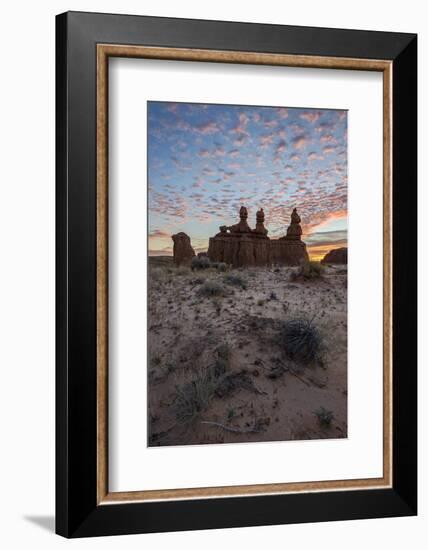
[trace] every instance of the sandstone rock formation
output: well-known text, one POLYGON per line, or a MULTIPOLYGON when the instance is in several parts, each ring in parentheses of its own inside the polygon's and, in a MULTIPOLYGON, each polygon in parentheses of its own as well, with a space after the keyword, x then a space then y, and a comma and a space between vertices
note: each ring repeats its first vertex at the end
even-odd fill
POLYGON ((173 243, 173 254, 174 264, 177 266, 185 265, 190 266, 192 259, 195 255, 194 249, 192 247, 190 238, 185 232, 180 232, 172 236, 173 243))
POLYGON ((240 209, 240 223, 228 227, 224 225, 219 228, 220 232, 209 240, 208 256, 212 262, 223 262, 234 267, 255 266, 269 266, 274 264, 292 266, 297 266, 309 260, 305 244, 301 240, 301 233, 300 218, 294 208, 291 219, 291 224, 287 232, 287 236, 277 240, 271 240, 267 235, 268 231, 264 226, 264 213, 262 208, 257 212, 255 229, 250 228, 247 221, 248 215, 247 210, 243 205, 240 209))
POLYGON ((257 212, 256 217, 256 227, 253 231, 253 232, 259 234, 266 235, 268 234, 268 230, 264 228, 264 220, 265 218, 263 208, 262 208, 257 212))
POLYGON ((297 213, 297 209, 294 208, 291 215, 291 221, 290 225, 287 230, 286 239, 293 240, 301 240, 302 230, 300 223, 301 223, 301 219, 297 213))
POLYGON ((334 249, 328 252, 321 261, 322 264, 347 264, 347 253, 348 249, 345 247, 341 248, 334 249))
MULTIPOLYGON (((248 215, 247 208, 243 206, 241 206, 239 214, 240 216, 240 221, 239 223, 228 228, 226 226, 226 230, 228 229, 233 233, 250 233, 251 231, 250 227, 248 225, 247 221, 248 215)), ((224 226, 219 230, 223 232, 224 232, 224 226), (223 227, 223 231, 222 230, 223 227)))
POLYGON ((301 239, 302 234, 301 219, 297 213, 297 209, 294 208, 291 215, 291 222, 287 230, 286 236, 275 240, 271 241, 271 255, 272 263, 279 265, 294 266, 299 266, 309 262, 309 257, 307 252, 305 243, 301 239))

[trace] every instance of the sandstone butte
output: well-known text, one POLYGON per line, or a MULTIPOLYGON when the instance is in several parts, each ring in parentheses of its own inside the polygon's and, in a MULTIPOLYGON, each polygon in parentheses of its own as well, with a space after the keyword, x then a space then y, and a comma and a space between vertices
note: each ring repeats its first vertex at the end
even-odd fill
MULTIPOLYGON (((279 265, 290 266, 298 266, 303 265, 309 261, 306 245, 301 239, 302 233, 301 220, 295 207, 291 215, 291 222, 284 237, 276 239, 269 239, 267 230, 264 225, 264 213, 262 208, 256 213, 256 225, 254 229, 250 228, 247 221, 248 216, 247 207, 241 206, 239 214, 240 220, 237 224, 230 226, 221 226, 219 233, 209 239, 209 245, 207 255, 212 262, 223 262, 234 267, 265 266, 279 265)), ((172 236, 174 244, 173 252, 175 265, 189 265, 195 253, 191 245, 190 238, 187 234, 181 232, 172 236)))
POLYGON ((321 261, 322 264, 347 264, 347 247, 335 249, 329 251, 324 257, 321 261))
POLYGON ((174 264, 177 266, 186 265, 190 265, 192 260, 195 255, 194 249, 192 247, 190 238, 185 232, 180 232, 172 236, 173 244, 173 252, 174 264))

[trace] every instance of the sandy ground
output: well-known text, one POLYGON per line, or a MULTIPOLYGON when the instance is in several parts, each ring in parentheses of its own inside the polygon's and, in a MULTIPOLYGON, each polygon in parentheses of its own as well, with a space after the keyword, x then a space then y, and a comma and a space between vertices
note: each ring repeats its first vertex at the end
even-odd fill
POLYGON ((196 271, 174 267, 171 258, 150 258, 149 267, 149 416, 149 445, 173 445, 332 438, 347 437, 347 266, 327 266, 320 278, 308 280, 293 279, 294 268, 256 268, 219 272, 215 269, 196 271), (297 318, 310 319, 322 337, 322 346, 317 360, 307 364, 291 360, 280 337, 282 322, 297 318), (222 286, 223 295, 212 297, 201 294, 207 280, 222 286), (225 277, 230 274, 237 275, 246 282, 246 288, 226 283, 225 277), (333 415, 332 421, 324 423, 316 413, 321 408, 333 415))

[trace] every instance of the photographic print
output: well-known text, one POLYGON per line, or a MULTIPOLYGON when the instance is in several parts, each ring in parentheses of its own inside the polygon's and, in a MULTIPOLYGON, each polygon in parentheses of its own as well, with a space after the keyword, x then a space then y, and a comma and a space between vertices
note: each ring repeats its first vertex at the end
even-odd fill
POLYGON ((148 446, 189 445, 346 438, 347 434, 347 114, 346 110, 161 102, 147 102, 148 213, 148 446))

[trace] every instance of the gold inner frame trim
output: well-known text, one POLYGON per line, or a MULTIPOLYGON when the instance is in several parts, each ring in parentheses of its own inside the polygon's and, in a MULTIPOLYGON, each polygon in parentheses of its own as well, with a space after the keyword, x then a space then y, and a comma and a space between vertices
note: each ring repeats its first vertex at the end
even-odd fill
POLYGON ((287 493, 386 488, 392 486, 392 61, 296 55, 156 47, 98 44, 97 49, 97 364, 97 503, 102 506, 111 503, 230 497, 287 493), (299 67, 376 71, 383 73, 383 382, 383 477, 376 478, 246 485, 234 486, 119 492, 109 492, 108 483, 108 61, 109 57, 125 57, 155 59, 299 67))

